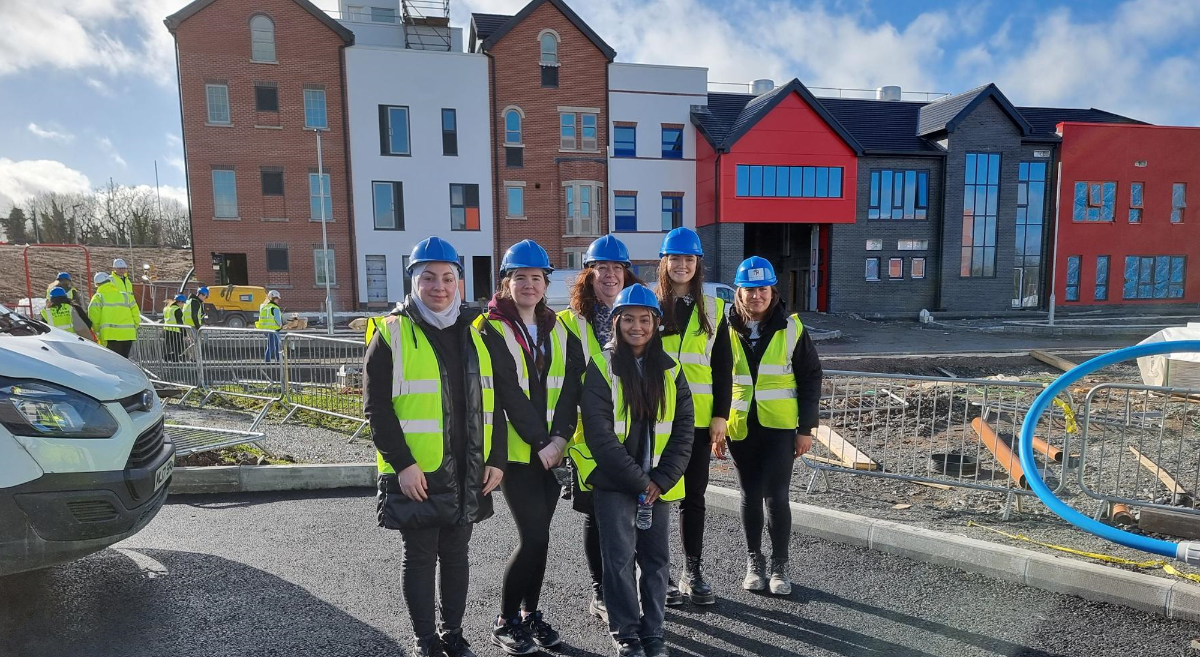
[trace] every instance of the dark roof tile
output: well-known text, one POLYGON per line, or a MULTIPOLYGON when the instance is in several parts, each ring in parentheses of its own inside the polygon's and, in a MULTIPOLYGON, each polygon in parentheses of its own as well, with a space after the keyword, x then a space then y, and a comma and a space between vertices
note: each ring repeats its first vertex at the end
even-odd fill
POLYGON ((483 13, 472 13, 472 22, 475 29, 476 36, 480 39, 485 39, 505 25, 514 16, 506 15, 483 13))
POLYGON ((1034 136, 1056 136, 1056 127, 1059 122, 1116 123, 1148 125, 1141 121, 1099 109, 1031 107, 1019 107, 1018 110, 1034 128, 1034 136))
POLYGON ((836 98, 818 98, 819 102, 861 143, 867 154, 880 153, 940 154, 944 151, 926 139, 917 135, 917 125, 924 103, 918 102, 836 98))

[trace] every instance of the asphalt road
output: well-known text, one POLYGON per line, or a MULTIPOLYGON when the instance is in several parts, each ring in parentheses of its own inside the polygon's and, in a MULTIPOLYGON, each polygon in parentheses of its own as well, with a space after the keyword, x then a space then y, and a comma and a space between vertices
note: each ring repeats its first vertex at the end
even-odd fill
MULTIPOLYGON (((120 545, 73 564, 0 580, 0 656, 346 656, 397 656, 405 653, 411 631, 398 587, 400 537, 375 526, 373 497, 355 494, 176 497, 144 532, 120 545)), ((801 584, 789 599, 742 592, 743 542, 734 518, 711 516, 707 536, 708 570, 721 599, 706 609, 690 607, 668 611, 668 639, 674 655, 690 657, 807 655, 855 657, 1078 656, 1082 657, 1191 655, 1190 640, 1200 634, 1200 626, 1026 588, 865 550, 798 536, 792 537, 793 568, 801 584)), ((543 608, 568 641, 562 655, 612 655, 604 627, 587 616, 581 517, 562 504, 557 517, 543 608)), ((503 503, 496 517, 478 527, 472 545, 472 583, 466 632, 481 656, 501 654, 486 644, 486 629, 497 610, 501 571, 516 536, 503 503)))

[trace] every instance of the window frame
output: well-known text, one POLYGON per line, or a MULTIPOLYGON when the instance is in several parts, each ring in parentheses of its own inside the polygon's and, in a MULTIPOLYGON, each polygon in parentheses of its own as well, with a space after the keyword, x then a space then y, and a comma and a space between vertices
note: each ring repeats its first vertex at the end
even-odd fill
POLYGON ((904 280, 904 258, 900 257, 889 257, 888 262, 888 280, 904 280))
POLYGON ((1171 200, 1172 204, 1172 208, 1170 216, 1170 222, 1172 225, 1183 224, 1185 220, 1187 204, 1186 199, 1187 182, 1174 182, 1171 187, 1172 191, 1171 200), (1179 191, 1178 198, 1176 192, 1179 191))
POLYGON ((326 90, 306 86, 303 90, 304 120, 304 127, 308 129, 323 130, 328 130, 328 110, 326 90), (310 123, 310 113, 315 113, 316 109, 315 102, 316 94, 320 94, 320 115, 322 124, 318 125, 314 123, 310 123), (314 103, 310 105, 310 99, 314 99, 314 103))
POLYGON ((325 281, 321 279, 325 271, 324 263, 328 261, 329 286, 333 287, 337 286, 336 256, 336 249, 331 245, 327 248, 324 248, 320 245, 314 245, 313 250, 314 278, 314 287, 321 288, 325 287, 325 281), (318 254, 326 256, 322 259, 318 254))
POLYGON ((960 238, 960 278, 993 278, 997 277, 996 256, 1001 192, 1000 177, 1004 164, 1003 153, 968 151, 964 159, 964 180, 962 232, 960 238), (984 167, 981 181, 977 160, 982 157, 995 164, 984 167), (983 214, 975 213, 975 207, 981 199, 984 205, 983 214), (983 244, 976 244, 976 233, 980 234, 983 244), (967 178, 967 167, 971 167, 971 178, 967 178), (980 264, 976 268, 977 258, 980 264))
POLYGON ((1072 221, 1082 223, 1111 223, 1115 221, 1115 208, 1119 197, 1118 182, 1110 180, 1075 180, 1072 208, 1072 221), (1111 202, 1106 198, 1109 191, 1113 192, 1111 202), (1080 200, 1081 186, 1084 192, 1082 204, 1080 200))
POLYGON ((884 240, 880 238, 867 238, 865 241, 865 251, 869 252, 882 251, 883 249, 884 240))
POLYGON ((478 183, 449 183, 450 230, 454 232, 478 232, 482 230, 481 202, 478 183), (455 227, 455 209, 462 209, 463 219, 462 228, 455 227), (456 187, 460 188, 461 204, 456 205, 454 201, 456 187), (472 225, 470 209, 475 209, 474 228, 472 225), (470 201, 473 192, 474 204, 472 205, 470 201))
POLYGON ((561 151, 577 151, 579 143, 577 124, 577 115, 573 112, 560 112, 560 121, 559 125, 560 131, 560 145, 559 147, 561 151), (571 137, 566 136, 569 129, 571 137))
POLYGON ((881 281, 881 257, 866 257, 865 261, 864 280, 870 282, 876 282, 881 281), (874 274, 872 274, 872 265, 874 265, 874 274))
POLYGON ((596 237, 601 235, 602 215, 601 199, 604 193, 604 185, 600 181, 588 180, 572 180, 562 182, 563 195, 562 199, 563 205, 559 207, 564 208, 565 228, 564 235, 572 237, 596 237), (586 217, 579 212, 582 205, 582 191, 585 187, 589 189, 589 211, 586 217), (585 231, 586 223, 590 221, 591 231, 585 231))
POLYGON ((215 219, 231 220, 235 220, 240 218, 237 195, 237 183, 236 170, 231 167, 213 168, 211 171, 211 177, 213 197, 213 215, 215 219), (222 214, 220 208, 229 206, 229 203, 221 203, 218 199, 218 174, 229 174, 232 185, 232 214, 222 214))
POLYGON ((310 171, 309 174, 310 221, 321 222, 320 212, 313 213, 315 199, 323 199, 327 210, 325 219, 325 223, 332 223, 334 220, 332 198, 331 177, 331 173, 324 173, 320 174, 310 171), (312 193, 314 188, 312 184, 317 176, 321 176, 318 189, 316 194, 312 193))
POLYGON ((279 93, 278 86, 275 84, 254 83, 255 101, 255 111, 260 112, 279 113, 279 93), (270 90, 273 94, 274 108, 264 109, 262 105, 263 98, 261 92, 270 90))
POLYGON ((599 142, 598 135, 598 114, 594 113, 579 113, 579 150, 584 151, 598 151, 598 146, 599 142), (591 136, 587 136, 590 130, 591 136), (588 124, 590 119, 590 127, 588 124))
POLYGON ((288 245, 275 245, 267 244, 264 249, 265 257, 265 267, 267 272, 290 272, 290 255, 288 245), (282 268, 276 267, 272 267, 272 252, 276 252, 276 256, 280 252, 282 252, 284 261, 282 268))
POLYGON ((896 251, 916 252, 929 251, 929 239, 907 238, 897 239, 896 251))
POLYGON ((667 194, 665 193, 661 195, 661 231, 666 232, 683 226, 683 195, 677 194, 667 194))
POLYGON ((399 181, 378 181, 371 181, 373 230, 398 231, 405 230, 404 222, 403 183, 399 181), (379 222, 378 191, 381 186, 389 190, 392 216, 393 227, 381 226, 379 222))
POLYGON ((275 23, 271 17, 263 13, 256 13, 249 19, 250 40, 251 48, 250 61, 258 63, 267 63, 274 64, 278 63, 275 23), (266 42, 260 35, 265 31, 260 27, 255 28, 255 22, 261 19, 266 21, 269 28, 269 33, 270 59, 261 58, 256 55, 259 48, 264 46, 266 42))
POLYGON ((868 190, 867 219, 885 221, 924 221, 928 219, 929 196, 928 191, 929 169, 875 169, 870 171, 868 178, 868 190), (908 216, 908 207, 910 180, 911 178, 912 216, 908 216), (888 216, 883 216, 885 197, 888 202, 888 216), (885 178, 888 182, 886 194, 884 193, 883 182, 885 178), (896 198, 900 198, 900 205, 896 204, 896 198))
POLYGON ((285 197, 285 187, 284 172, 282 169, 278 170, 272 170, 260 169, 260 173, 261 193, 263 197, 285 197), (268 191, 267 176, 278 176, 278 192, 268 191))
POLYGON ((379 105, 381 155, 399 157, 412 157, 411 111, 409 106, 395 105, 379 105), (404 117, 403 128, 404 150, 393 150, 396 135, 395 126, 393 120, 395 112, 402 112, 404 117))
POLYGON ((922 256, 910 258, 910 278, 914 280, 923 280, 926 276, 926 258, 922 256), (918 274, 918 262, 920 265, 920 271, 918 274))
POLYGON ((457 116, 455 108, 441 108, 441 127, 443 156, 459 156, 458 145, 457 116), (453 124, 451 128, 447 129, 446 124, 447 115, 449 116, 453 124))
POLYGON ((1186 293, 1186 271, 1188 259, 1186 255, 1126 255, 1122 294, 1122 300, 1163 301, 1184 300, 1186 293), (1159 260, 1165 260, 1167 265, 1167 279, 1159 281, 1159 260), (1131 281, 1129 277, 1131 261, 1136 261, 1137 266, 1135 271, 1136 279, 1132 281, 1134 295, 1130 295, 1131 281), (1172 281, 1172 272, 1177 261, 1181 265, 1179 282, 1172 281), (1164 295, 1158 295, 1158 290, 1161 286, 1164 295))
POLYGON ((524 197, 525 185, 523 182, 505 181, 504 185, 505 191, 505 216, 509 219, 526 219, 524 197), (511 212, 512 208, 512 192, 515 190, 519 192, 520 210, 520 214, 514 214, 511 212))
POLYGON ((617 233, 627 233, 638 232, 637 192, 631 192, 623 191, 614 193, 613 204, 613 225, 610 232, 617 233), (622 207, 624 201, 632 200, 632 208, 622 207), (627 225, 632 220, 632 227, 621 227, 623 223, 627 225))
POLYGON ((1130 186, 1130 192, 1129 213, 1127 219, 1128 224, 1141 224, 1144 216, 1144 206, 1145 184, 1143 181, 1131 181, 1130 186), (1135 195, 1135 188, 1137 192, 1135 195))
POLYGON ((1093 295, 1093 301, 1107 301, 1110 277, 1111 273, 1111 257, 1108 255, 1098 255, 1096 259, 1095 284, 1093 295))
POLYGON ((735 198, 764 198, 818 200, 845 199, 845 167, 737 164, 735 170, 735 198), (819 195, 816 182, 822 177, 825 181, 825 196, 819 195), (786 181, 789 193, 780 194, 779 190, 786 181), (837 196, 829 195, 836 180, 837 196), (799 194, 790 193, 799 186, 799 194))
POLYGON ((539 65, 556 67, 560 66, 560 60, 558 55, 561 42, 557 33, 553 30, 549 29, 545 29, 540 32, 538 36, 539 52, 539 65), (547 36, 553 44, 552 53, 546 49, 547 36), (551 56, 548 60, 547 56, 548 52, 551 56))
POLYGON ((1066 266, 1066 271, 1064 287, 1064 301, 1071 302, 1078 302, 1080 299, 1080 284, 1082 277, 1082 255, 1072 255, 1067 257, 1066 266), (1074 266, 1074 272, 1071 271, 1074 266))
POLYGON ((682 127, 674 126, 661 126, 661 159, 683 159, 684 131, 682 127), (671 141, 671 148, 668 150, 668 132, 671 131, 677 133, 677 138, 671 141), (674 148, 678 145, 678 151, 674 148))
POLYGON ((614 158, 636 158, 636 125, 618 125, 614 127, 614 136, 613 140, 614 158), (629 139, 621 139, 621 131, 630 131, 629 139), (629 143, 629 148, 622 148, 622 143, 629 143))
POLYGON ((205 83, 206 97, 206 125, 221 125, 223 126, 232 125, 232 111, 229 93, 229 87, 228 83, 205 83), (213 115, 213 100, 211 92, 215 89, 220 90, 224 93, 224 108, 225 120, 214 120, 213 115))

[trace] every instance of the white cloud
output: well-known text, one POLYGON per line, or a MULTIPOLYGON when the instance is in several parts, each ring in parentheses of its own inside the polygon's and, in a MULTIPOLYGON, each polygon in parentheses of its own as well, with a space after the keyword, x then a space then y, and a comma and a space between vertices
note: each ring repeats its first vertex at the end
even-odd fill
POLYGON ((27 125, 27 130, 34 135, 40 138, 65 143, 71 143, 76 137, 72 134, 51 129, 44 128, 32 122, 27 125))
POLYGON ((186 173, 185 163, 182 157, 171 155, 166 158, 166 163, 170 166, 176 168, 181 174, 186 173))
POLYGON ((96 78, 88 77, 85 82, 88 86, 96 91, 103 96, 108 97, 112 97, 114 94, 110 87, 104 82, 96 78))
POLYGON ((168 145, 173 148, 181 147, 182 143, 182 138, 174 133, 166 133, 166 141, 168 145))
POLYGON ((127 163, 121 155, 108 137, 99 137, 96 141, 100 147, 109 157, 113 162, 123 168, 127 168, 127 163))
POLYGON ((6 158, 0 158, 0 208, 22 203, 42 192, 77 193, 91 191, 91 184, 87 176, 57 161, 49 160, 30 160, 16 161, 6 158))

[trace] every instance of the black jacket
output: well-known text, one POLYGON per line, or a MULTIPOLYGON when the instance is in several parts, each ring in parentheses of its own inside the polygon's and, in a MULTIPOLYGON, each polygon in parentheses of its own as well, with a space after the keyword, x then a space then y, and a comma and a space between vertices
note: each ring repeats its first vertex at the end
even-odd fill
MULTIPOLYGON (((647 473, 643 469, 637 457, 643 451, 642 443, 647 433, 644 421, 631 422, 628 438, 623 444, 618 440, 614 428, 615 415, 612 400, 612 391, 600 368, 605 365, 601 358, 590 363, 585 376, 581 404, 585 441, 597 465, 587 483, 595 489, 639 495, 652 481, 665 493, 674 487, 683 475, 691 456, 694 439, 694 417, 691 393, 681 368, 676 378, 677 396, 675 413, 671 433, 658 464, 647 473)), ((662 352, 653 362, 647 362, 642 366, 646 375, 661 376, 663 371, 674 367, 674 361, 662 352)), ((628 373, 617 371, 616 376, 640 376, 637 372, 628 373)), ((653 426, 648 432, 653 436, 653 426)))
MULTIPOLYGON (((467 524, 482 521, 493 514, 492 497, 481 494, 484 465, 505 469, 507 459, 507 432, 501 395, 496 396, 491 451, 486 463, 483 458, 482 397, 479 360, 470 336, 471 324, 477 314, 464 308, 456 325, 440 330, 426 324, 412 303, 407 300, 391 314, 402 314, 420 326, 434 349, 440 366, 445 436, 443 465, 437 472, 425 473, 429 499, 423 502, 412 501, 401 492, 396 474, 379 475, 378 518, 380 526, 392 529, 414 529, 467 524)), ((364 412, 371 426, 372 440, 380 454, 398 473, 415 462, 392 406, 392 351, 377 331, 367 349, 364 373, 364 412)))
MULTIPOLYGON (((819 357, 807 330, 803 330, 791 357, 792 369, 797 382, 797 399, 799 408, 798 432, 807 433, 818 427, 822 374, 822 369, 819 357)), ((752 345, 748 338, 750 332, 738 313, 732 310, 729 315, 730 326, 740 337, 742 347, 748 359, 753 380, 757 383, 759 362, 776 331, 786 330, 788 314, 780 303, 767 319, 759 325, 760 338, 752 345)), ((758 426, 757 404, 751 404, 748 422, 750 426, 758 426)))
MULTIPOLYGON (((733 361, 731 345, 728 339, 728 324, 726 316, 720 316, 715 331, 715 339, 710 357, 713 382, 713 417, 728 419, 732 396, 732 381, 733 361)), ((694 301, 688 301, 682 298, 677 298, 675 304, 675 317, 681 329, 664 328, 663 336, 678 334, 685 330, 696 307, 694 301)), ((679 354, 670 354, 678 359, 679 354)))
POLYGON ((199 299, 198 295, 194 293, 190 295, 190 299, 197 301, 190 306, 191 318, 197 328, 203 326, 205 301, 199 299))

